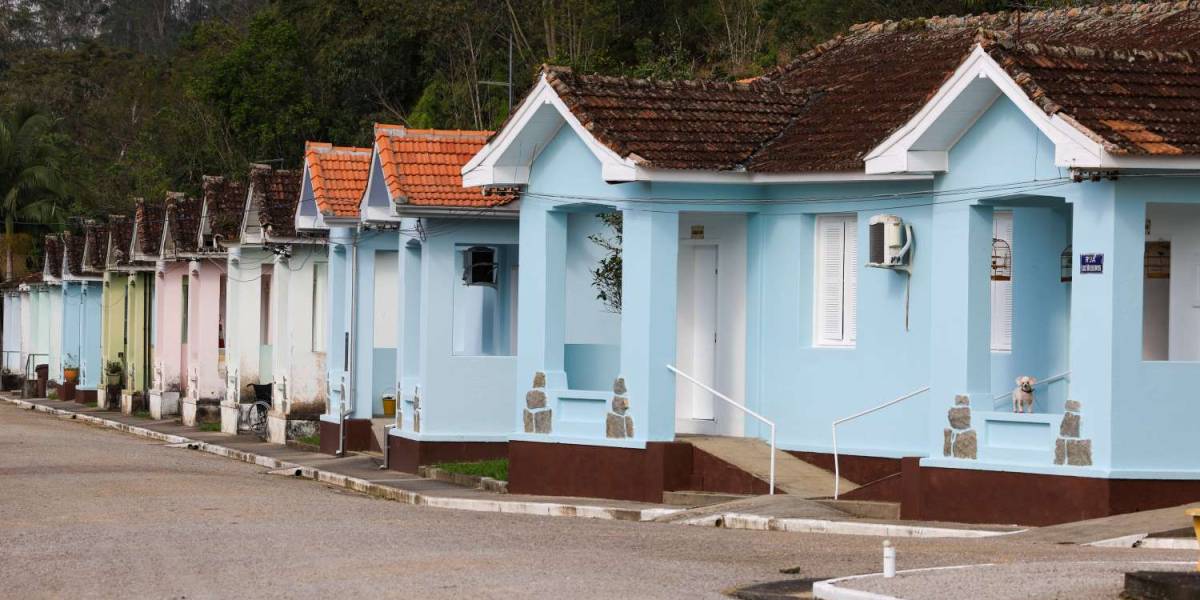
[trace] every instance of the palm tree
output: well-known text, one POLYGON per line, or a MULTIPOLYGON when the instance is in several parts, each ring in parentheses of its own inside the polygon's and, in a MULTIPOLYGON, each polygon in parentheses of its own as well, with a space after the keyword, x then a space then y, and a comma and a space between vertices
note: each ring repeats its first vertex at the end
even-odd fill
POLYGON ((59 208, 58 202, 62 195, 62 180, 58 167, 59 149, 50 135, 54 123, 49 115, 30 105, 20 105, 0 119, 0 214, 4 219, 5 279, 11 279, 13 271, 12 242, 16 222, 19 217, 42 223, 55 222, 59 208))

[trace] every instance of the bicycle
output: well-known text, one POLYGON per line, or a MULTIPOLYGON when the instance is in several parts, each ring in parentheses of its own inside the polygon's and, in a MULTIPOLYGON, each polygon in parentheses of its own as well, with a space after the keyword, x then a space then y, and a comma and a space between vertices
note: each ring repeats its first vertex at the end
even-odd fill
POLYGON ((272 405, 272 384, 247 384, 247 387, 253 388, 255 400, 247 415, 247 428, 255 434, 261 437, 267 435, 267 417, 272 405))

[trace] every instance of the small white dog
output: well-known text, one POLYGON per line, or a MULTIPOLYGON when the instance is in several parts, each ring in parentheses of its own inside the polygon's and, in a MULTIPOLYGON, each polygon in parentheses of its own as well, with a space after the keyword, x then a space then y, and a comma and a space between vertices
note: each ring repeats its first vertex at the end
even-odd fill
POLYGON ((1034 400, 1034 386, 1037 382, 1036 378, 1028 376, 1023 376, 1016 379, 1017 388, 1012 391, 1013 411, 1016 413, 1033 412, 1034 400))

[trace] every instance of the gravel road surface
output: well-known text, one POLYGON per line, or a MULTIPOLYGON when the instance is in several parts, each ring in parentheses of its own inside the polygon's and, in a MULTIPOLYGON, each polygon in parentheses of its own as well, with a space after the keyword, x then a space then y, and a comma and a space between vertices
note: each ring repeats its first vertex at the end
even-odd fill
MULTIPOLYGON (((726 530, 658 523, 634 523, 451 511, 387 502, 304 480, 266 474, 266 469, 26 410, 0 403, 0 598, 257 598, 261 597, 556 598, 717 598, 733 587, 791 577, 827 578, 878 571, 881 539, 868 537, 726 530)), ((901 540, 897 542, 901 568, 992 562, 1002 563, 1083 560, 1190 560, 1190 552, 1106 549, 986 540, 901 540)))

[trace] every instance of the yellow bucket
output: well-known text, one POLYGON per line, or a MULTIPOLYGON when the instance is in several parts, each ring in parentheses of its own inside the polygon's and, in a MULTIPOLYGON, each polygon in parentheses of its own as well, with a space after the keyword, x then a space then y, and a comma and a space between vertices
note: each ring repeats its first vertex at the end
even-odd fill
POLYGON ((396 405, 396 401, 394 397, 390 396, 385 396, 382 400, 383 410, 384 416, 391 417, 395 417, 396 405))

